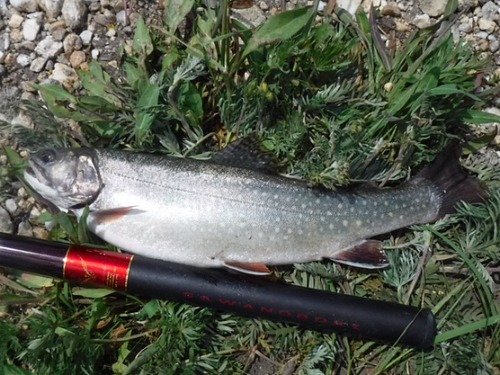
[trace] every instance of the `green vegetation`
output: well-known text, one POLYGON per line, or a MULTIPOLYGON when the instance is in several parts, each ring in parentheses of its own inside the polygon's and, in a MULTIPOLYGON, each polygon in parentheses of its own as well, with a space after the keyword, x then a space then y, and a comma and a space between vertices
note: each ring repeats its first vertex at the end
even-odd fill
MULTIPOLYGON (((71 286, 64 282, 10 272, 14 279, 0 279, 0 374, 143 374, 248 373, 257 364, 271 368, 270 373, 297 374, 492 374, 500 372, 500 307, 490 269, 500 263, 500 171, 473 153, 489 143, 491 136, 480 125, 500 119, 481 111, 496 89, 477 90, 475 74, 487 67, 464 43, 454 44, 449 30, 457 2, 450 0, 445 19, 437 26, 410 34, 397 49, 386 49, 374 17, 359 12, 355 20, 341 11, 337 16, 322 15, 320 22, 314 9, 303 8, 279 14, 255 31, 230 18, 227 0, 215 9, 197 8, 194 1, 166 0, 164 26, 148 28, 139 20, 133 46, 124 49, 120 76, 111 76, 97 62, 90 63, 88 71, 80 71, 81 86, 72 93, 56 85, 38 86, 43 102, 24 102, 25 109, 36 118, 36 130, 10 129, 29 150, 52 145, 119 148, 205 158, 237 137, 255 134, 283 165, 284 173, 307 180, 311 184, 330 188, 368 179, 382 186, 404 181, 435 156, 452 137, 465 140, 467 156, 463 163, 489 186, 491 198, 484 206, 461 205, 458 213, 436 223, 396 233, 384 242, 392 266, 385 271, 368 273, 324 261, 279 268, 275 274, 288 282, 309 287, 431 308, 439 320, 439 333, 434 351, 425 352, 307 331, 283 324, 245 318, 166 301, 142 300, 134 296, 71 286), (79 128, 68 126, 68 120, 78 122, 79 128), (193 22, 183 22, 188 13, 193 22)), ((54 220, 52 239, 88 242, 84 226, 62 213, 41 215, 40 221, 54 220)), ((11 178, 17 170, 2 171, 3 179, 11 178)), ((15 153, 8 152, 10 163, 17 165, 15 153)))

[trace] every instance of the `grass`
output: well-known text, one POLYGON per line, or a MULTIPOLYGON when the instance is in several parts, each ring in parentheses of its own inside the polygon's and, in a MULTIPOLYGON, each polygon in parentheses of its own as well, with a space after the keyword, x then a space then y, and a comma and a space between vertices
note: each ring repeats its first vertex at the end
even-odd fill
MULTIPOLYGON (((492 196, 484 206, 461 205, 457 213, 433 224, 417 226, 395 233, 384 242, 392 267, 380 272, 367 273, 323 261, 280 268, 276 275, 293 284, 431 308, 439 320, 439 332, 434 350, 425 352, 309 331, 279 323, 250 319, 166 301, 139 299, 135 296, 72 286, 58 280, 36 277, 9 270, 10 279, 0 279, 0 374, 133 374, 256 373, 257 365, 266 366, 272 374, 494 374, 500 371, 500 342, 498 289, 489 271, 500 262, 500 172, 477 152, 489 143, 492 136, 481 125, 499 119, 482 111, 499 88, 492 80, 485 89, 477 86, 476 75, 488 68, 488 62, 478 58, 464 42, 454 43, 449 31, 457 5, 452 0, 440 25, 413 33, 403 40, 392 40, 393 50, 386 47, 376 23, 376 15, 359 13, 354 20, 348 14, 322 15, 317 22, 315 9, 300 8, 273 17, 255 31, 230 18, 227 0, 214 9, 196 10, 196 1, 165 1, 164 25, 148 28, 139 20, 132 46, 123 50, 120 76, 110 76, 100 64, 91 62, 88 70, 78 72, 82 85, 71 92, 53 84, 37 86, 44 102, 23 102, 24 109, 37 119, 35 131, 4 125, 23 147, 31 151, 48 146, 82 146, 116 148, 207 158, 235 138, 254 134, 282 164, 287 175, 329 188, 369 179, 382 186, 406 181, 425 163, 433 159, 449 140, 457 137, 466 143, 465 165, 486 183, 492 196), (194 22, 183 22, 187 15, 194 22)), ((56 240, 88 241, 84 228, 67 215, 44 213, 38 221, 55 220, 50 236, 56 240)), ((2 182, 13 180, 19 168, 2 169, 2 182)), ((11 150, 6 150, 12 165, 22 163, 11 150)))

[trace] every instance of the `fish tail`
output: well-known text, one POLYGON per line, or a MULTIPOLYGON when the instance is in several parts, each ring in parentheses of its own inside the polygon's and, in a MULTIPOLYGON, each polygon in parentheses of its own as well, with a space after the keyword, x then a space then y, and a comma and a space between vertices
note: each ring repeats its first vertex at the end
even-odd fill
POLYGON ((461 148, 459 144, 455 142, 445 148, 432 163, 423 169, 417 176, 428 180, 436 187, 440 194, 442 203, 436 219, 444 217, 447 214, 454 213, 456 204, 462 201, 469 203, 479 203, 485 201, 489 195, 486 186, 474 177, 470 176, 460 164, 459 159, 461 152, 461 148))

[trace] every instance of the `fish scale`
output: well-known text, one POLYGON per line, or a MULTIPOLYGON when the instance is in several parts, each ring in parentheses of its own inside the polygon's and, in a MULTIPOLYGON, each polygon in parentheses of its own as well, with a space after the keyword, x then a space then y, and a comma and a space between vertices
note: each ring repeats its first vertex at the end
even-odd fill
MULTIPOLYGON (((74 209, 78 213, 83 205, 89 205, 88 228, 108 242, 125 250, 154 258, 206 267, 232 266, 249 272, 248 264, 289 264, 330 258, 344 263, 371 268, 384 266, 386 262, 380 252, 380 244, 370 238, 411 224, 432 222, 446 213, 458 200, 479 201, 484 197, 482 188, 460 168, 456 161, 448 163, 442 158, 411 181, 395 188, 367 188, 333 191, 309 187, 303 182, 244 168, 196 160, 112 150, 55 150, 53 159, 42 153, 32 156, 25 178, 43 197, 62 209, 74 209), (60 174, 68 166, 66 179, 80 181, 86 173, 96 179, 82 185, 81 201, 71 207, 60 207, 69 201, 59 187, 51 186, 51 181, 66 181, 60 174), (48 163, 42 161, 54 159, 48 163)), ((75 183, 62 183, 72 187, 70 201, 75 202, 75 183)))

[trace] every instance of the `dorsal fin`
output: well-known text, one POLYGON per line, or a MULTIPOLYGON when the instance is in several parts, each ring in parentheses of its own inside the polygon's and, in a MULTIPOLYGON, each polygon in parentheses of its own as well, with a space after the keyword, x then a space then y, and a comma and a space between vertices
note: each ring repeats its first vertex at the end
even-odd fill
POLYGON ((272 174, 277 173, 279 166, 275 159, 273 154, 263 149, 255 136, 250 136, 241 138, 231 143, 222 150, 213 156, 210 162, 221 165, 252 170, 263 173, 272 174))

